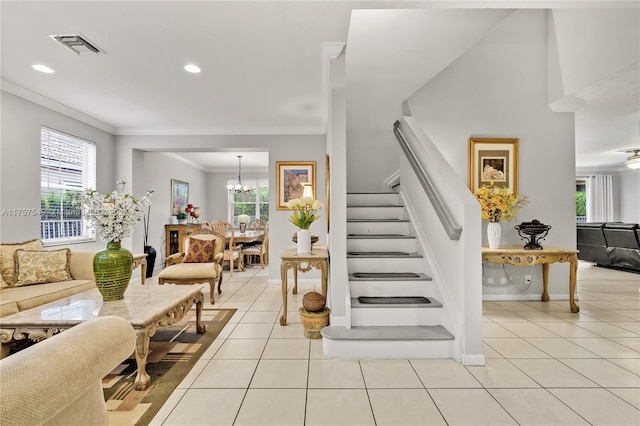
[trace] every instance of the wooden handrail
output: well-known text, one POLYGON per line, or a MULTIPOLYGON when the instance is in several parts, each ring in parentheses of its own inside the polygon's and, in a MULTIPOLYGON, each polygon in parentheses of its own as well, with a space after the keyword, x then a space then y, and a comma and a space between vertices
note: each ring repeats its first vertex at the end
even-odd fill
POLYGON ((441 197, 434 185, 431 181, 428 174, 409 145, 400 128, 400 121, 395 121, 393 132, 423 188, 427 196, 430 200, 441 223, 450 240, 459 240, 463 228, 454 220, 453 216, 441 197))

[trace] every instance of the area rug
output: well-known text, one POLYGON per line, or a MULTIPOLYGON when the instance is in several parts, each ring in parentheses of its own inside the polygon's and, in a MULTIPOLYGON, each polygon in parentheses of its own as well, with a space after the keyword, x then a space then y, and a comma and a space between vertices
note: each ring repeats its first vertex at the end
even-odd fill
POLYGON ((103 379, 103 388, 109 416, 109 425, 148 425, 153 418, 174 390, 182 381, 235 313, 236 309, 225 309, 223 310, 203 310, 202 319, 207 328, 204 334, 197 334, 195 327, 195 311, 190 311, 179 323, 158 329, 155 335, 151 338, 146 369, 151 378, 151 385, 144 391, 133 390, 133 383, 137 372, 135 356, 126 360, 103 379))

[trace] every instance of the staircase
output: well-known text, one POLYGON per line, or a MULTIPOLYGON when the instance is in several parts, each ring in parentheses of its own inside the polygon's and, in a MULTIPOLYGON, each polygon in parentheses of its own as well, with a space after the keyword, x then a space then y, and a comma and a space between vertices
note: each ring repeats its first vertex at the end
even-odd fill
POLYGON ((442 326, 444 306, 437 300, 438 292, 429 274, 427 262, 418 251, 417 239, 413 236, 410 220, 405 219, 405 210, 401 203, 399 193, 348 193, 347 198, 347 264, 349 275, 349 285, 350 309, 351 327, 328 326, 322 330, 324 352, 327 356, 349 358, 452 358, 454 336, 442 326))

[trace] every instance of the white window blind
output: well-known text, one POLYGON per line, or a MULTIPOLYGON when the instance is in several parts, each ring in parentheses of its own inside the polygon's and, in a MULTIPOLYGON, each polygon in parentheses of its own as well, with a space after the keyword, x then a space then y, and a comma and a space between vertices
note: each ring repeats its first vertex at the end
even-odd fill
POLYGON ((96 148, 94 143, 42 127, 41 132, 41 240, 49 242, 67 242, 90 237, 87 226, 83 219, 80 207, 73 205, 73 201, 79 199, 80 193, 87 188, 96 189, 96 148))

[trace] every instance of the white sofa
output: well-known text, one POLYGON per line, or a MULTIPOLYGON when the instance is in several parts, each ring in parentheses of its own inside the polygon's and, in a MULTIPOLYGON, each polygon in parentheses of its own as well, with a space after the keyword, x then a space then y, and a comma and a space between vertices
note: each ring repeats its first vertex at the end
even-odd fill
POLYGON ((118 317, 106 316, 90 320, 5 358, 0 361, 0 424, 13 426, 28 425, 107 425, 107 411, 101 381, 109 373, 134 352, 136 337, 135 332, 129 322, 118 317))

